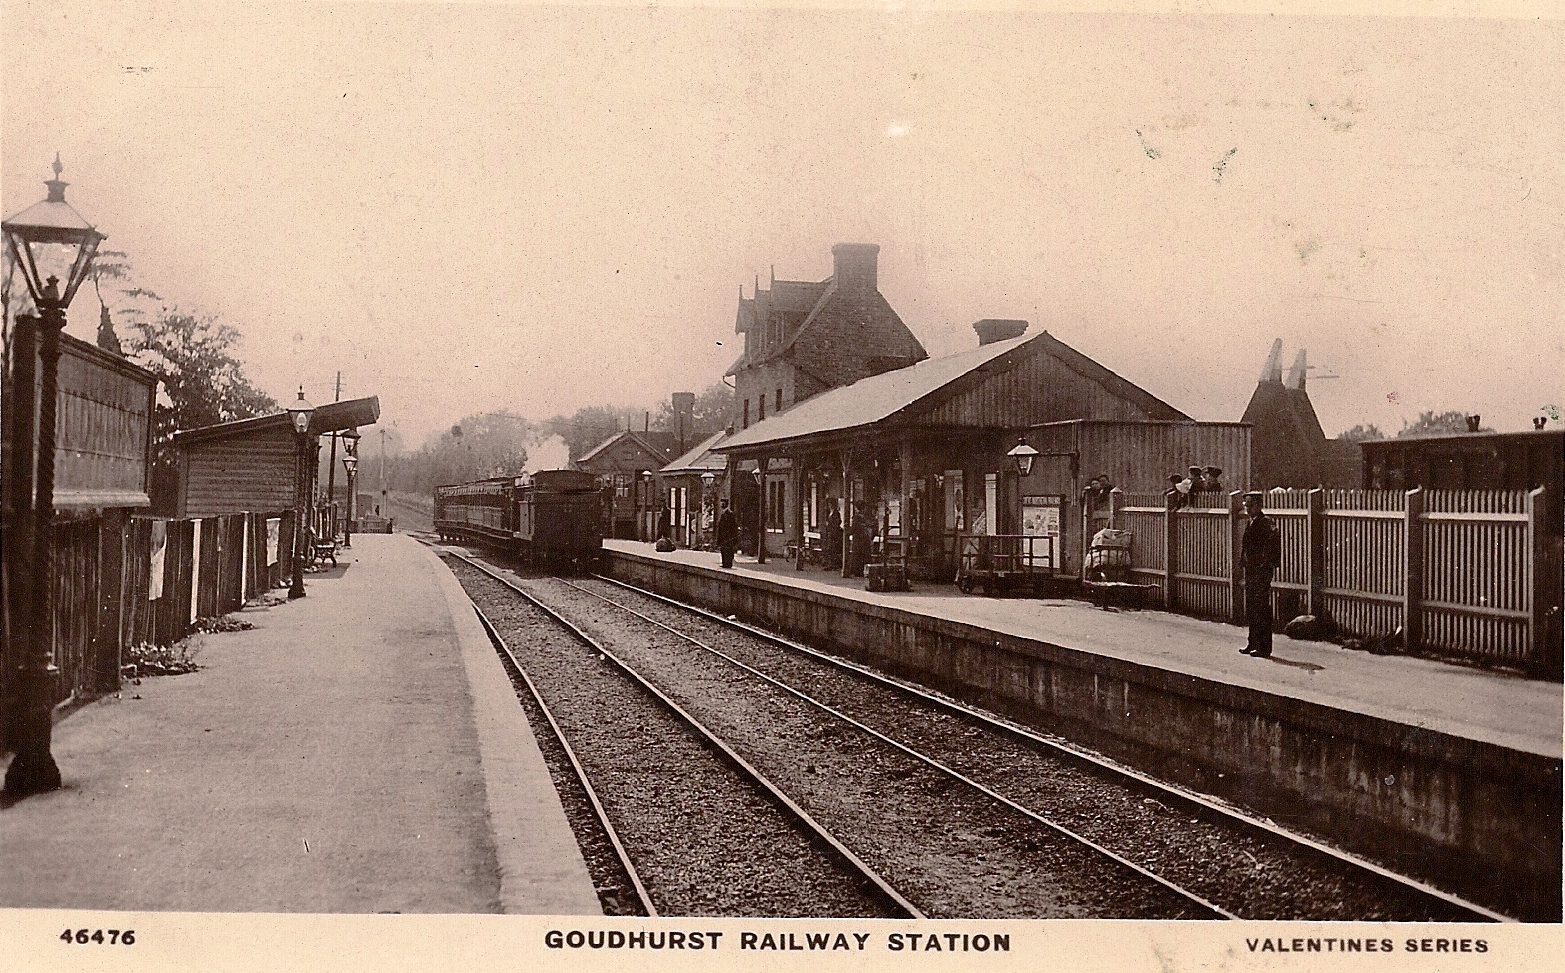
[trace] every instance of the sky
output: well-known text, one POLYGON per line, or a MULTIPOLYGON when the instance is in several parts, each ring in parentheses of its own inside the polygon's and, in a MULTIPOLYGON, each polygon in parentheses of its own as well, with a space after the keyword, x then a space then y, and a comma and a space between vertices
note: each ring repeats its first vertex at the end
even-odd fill
MULTIPOLYGON (((760 279, 825 279, 835 242, 879 243, 880 290, 934 356, 974 346, 974 320, 1023 317, 1200 420, 1238 420, 1274 338, 1310 354, 1311 396, 1328 436, 1365 421, 1392 433, 1423 410, 1478 412, 1495 429, 1525 429, 1541 408, 1565 406, 1565 85, 1565 32, 1559 19, 1244 16, 942 11, 890 5, 854 10, 460 4, 233 4, 3 0, 0 206, 8 216, 37 200, 59 151, 71 202, 129 256, 142 286, 240 328, 247 373, 274 397, 329 401, 340 370, 345 396, 379 395, 383 420, 412 445, 469 413, 505 408, 537 420, 606 402, 652 408, 674 391, 709 387, 740 353, 735 301, 760 279)), ((70 331, 91 339, 98 310, 89 287, 72 306, 70 331)))

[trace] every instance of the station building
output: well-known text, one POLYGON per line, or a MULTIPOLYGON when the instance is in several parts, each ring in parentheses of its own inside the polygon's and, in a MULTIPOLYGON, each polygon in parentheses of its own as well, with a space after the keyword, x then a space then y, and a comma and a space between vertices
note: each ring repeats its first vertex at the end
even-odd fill
MULTIPOLYGON (((1229 490, 1249 486, 1249 427, 1242 423, 1201 423, 1045 332, 1027 335, 1027 321, 984 320, 974 325, 981 341, 976 349, 883 372, 826 391, 736 432, 713 448, 731 461, 730 472, 737 485, 745 479, 739 465, 753 463, 762 506, 755 516, 770 555, 794 556, 803 562, 819 548, 828 513, 835 506, 848 535, 868 524, 874 534, 899 548, 913 576, 950 580, 962 535, 1018 535, 1041 531, 1054 535, 1053 574, 1072 577, 1079 572, 1089 521, 1084 521, 1083 492, 1089 478, 1106 472, 1123 491, 1162 492, 1168 474, 1196 463, 1222 467, 1229 490), (1042 454, 1027 477, 1014 469, 1006 454, 1024 438, 1042 454)), ((845 555, 840 565, 845 574, 857 566, 845 555)))
POLYGON ((625 430, 614 434, 576 460, 575 468, 596 474, 610 491, 610 536, 618 538, 650 538, 652 534, 651 520, 655 518, 665 486, 660 472, 679 452, 677 436, 671 432, 625 430))

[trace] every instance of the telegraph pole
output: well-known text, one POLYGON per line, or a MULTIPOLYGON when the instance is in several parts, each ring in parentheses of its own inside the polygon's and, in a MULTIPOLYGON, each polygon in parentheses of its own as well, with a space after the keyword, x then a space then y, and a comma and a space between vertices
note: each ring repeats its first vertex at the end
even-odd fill
MULTIPOLYGON (((380 428, 379 485, 383 508, 388 505, 386 479, 386 429, 380 428)), ((389 514, 389 510, 381 512, 383 517, 389 514)))

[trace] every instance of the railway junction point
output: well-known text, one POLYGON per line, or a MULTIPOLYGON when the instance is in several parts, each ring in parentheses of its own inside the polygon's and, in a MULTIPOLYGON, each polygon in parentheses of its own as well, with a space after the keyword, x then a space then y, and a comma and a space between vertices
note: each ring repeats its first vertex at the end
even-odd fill
POLYGON ((600 904, 529 726, 500 663, 455 579, 429 550, 407 535, 360 535, 337 569, 308 577, 306 599, 240 613, 255 629, 204 636, 195 674, 146 678, 56 724, 53 750, 66 780, 64 789, 22 800, 0 815, 0 906, 178 911, 599 914, 600 904))

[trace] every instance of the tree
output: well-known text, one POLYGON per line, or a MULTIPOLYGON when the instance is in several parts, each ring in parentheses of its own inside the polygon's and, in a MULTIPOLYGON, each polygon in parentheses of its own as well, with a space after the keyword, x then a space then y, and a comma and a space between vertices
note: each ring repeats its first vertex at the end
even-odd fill
MULTIPOLYGON (((1421 413, 1412 424, 1405 423, 1402 429, 1397 433, 1397 437, 1447 433, 1464 433, 1468 431, 1467 414, 1460 411, 1449 411, 1437 414, 1432 409, 1421 413)), ((1480 428, 1481 432, 1493 432, 1493 428, 1480 428)))
POLYGON ((1338 439, 1351 442, 1360 442, 1386 439, 1386 435, 1373 424, 1365 424, 1361 423, 1339 434, 1338 439))
POLYGON ((177 488, 176 461, 171 439, 176 431, 258 416, 280 411, 276 401, 250 383, 233 351, 241 336, 236 328, 219 322, 216 317, 165 309, 156 319, 136 323, 124 344, 127 356, 157 376, 162 387, 153 417, 153 492, 155 507, 165 508, 177 488))
POLYGON ((571 460, 576 460, 615 434, 628 428, 639 428, 646 411, 630 407, 605 405, 584 407, 568 417, 559 414, 544 424, 548 432, 560 436, 569 448, 571 460))
POLYGON ((519 475, 524 472, 531 445, 545 434, 526 418, 507 411, 468 415, 446 430, 431 436, 418 451, 397 458, 390 488, 423 496, 431 494, 435 486, 497 476, 519 475))

